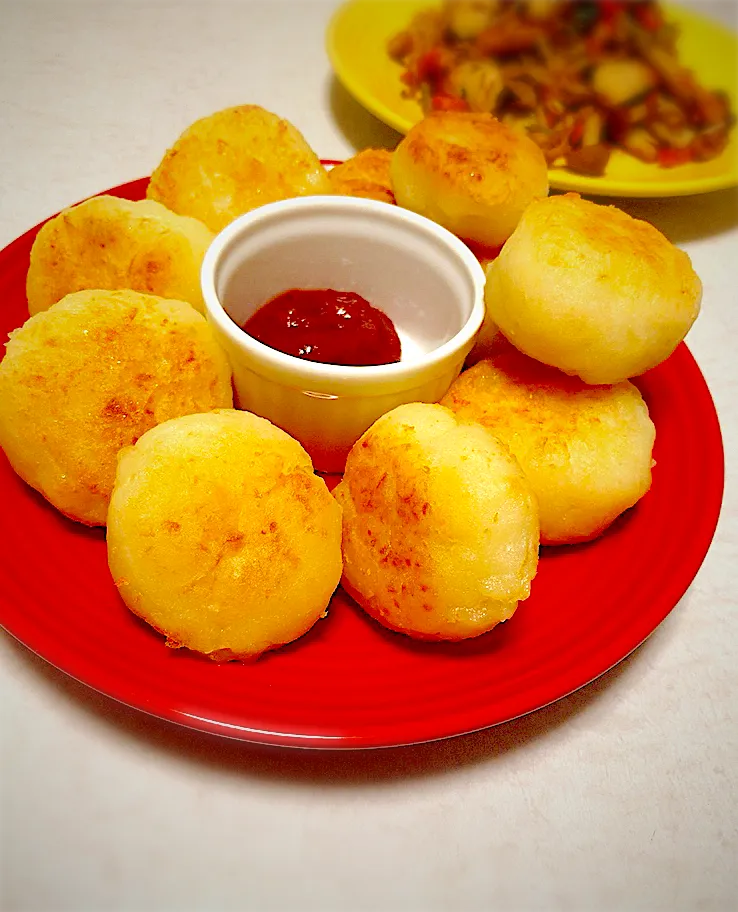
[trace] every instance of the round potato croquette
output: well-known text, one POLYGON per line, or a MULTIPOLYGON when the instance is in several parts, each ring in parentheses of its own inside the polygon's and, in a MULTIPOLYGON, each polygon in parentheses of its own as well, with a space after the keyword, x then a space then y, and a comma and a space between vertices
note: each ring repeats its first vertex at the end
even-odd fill
POLYGON ((636 219, 613 206, 605 206, 581 199, 576 193, 533 202, 496 260, 488 265, 485 298, 488 316, 515 346, 533 358, 593 384, 613 383, 641 374, 666 359, 684 337, 699 313, 702 287, 688 257, 649 223, 636 219))
POLYGON ((492 247, 501 245, 513 232, 525 208, 531 201, 548 194, 548 172, 543 154, 537 145, 523 133, 513 130, 490 114, 461 112, 441 112, 431 114, 412 127, 398 145, 392 157, 391 170, 392 184, 398 204, 430 218, 463 239, 492 247))
POLYGON ((530 485, 508 450, 479 423, 462 421, 442 405, 415 403, 398 407, 378 419, 350 450, 343 479, 333 492, 343 510, 344 587, 368 613, 387 627, 419 639, 460 640, 482 634, 513 615, 519 601, 528 597, 537 566, 539 535, 537 507, 530 485))
POLYGON ((175 212, 195 217, 217 232, 239 216, 263 204, 299 196, 330 193, 331 187, 327 172, 300 132, 289 122, 256 105, 243 105, 226 109, 200 119, 189 127, 166 153, 150 180, 146 196, 160 202, 175 212))
POLYGON ((373 199, 393 204, 395 200, 391 184, 390 167, 392 151, 384 149, 365 149, 330 170, 328 174, 334 193, 373 199))
POLYGON ((169 645, 187 647, 217 660, 254 658, 267 650, 299 638, 324 614, 341 575, 341 512, 322 479, 315 475, 308 455, 298 442, 266 420, 243 411, 217 410, 210 413, 177 418, 155 427, 122 453, 110 506, 107 533, 109 567, 123 599, 132 611, 167 636, 169 645))
POLYGON ((508 344, 507 350, 476 364, 456 380, 441 402, 463 419, 479 421, 510 449, 525 473, 537 497, 540 514, 540 534, 542 544, 572 543, 590 539, 601 533, 620 514, 633 505, 650 489, 655 429, 640 391, 627 380, 611 386, 591 386, 526 357, 508 344))
POLYGON ((131 201, 111 196, 101 196, 90 199, 64 211, 43 225, 32 246, 27 281, 28 304, 31 315, 47 309, 67 294, 84 289, 132 290, 188 302, 200 312, 205 312, 200 286, 200 271, 204 255, 214 235, 201 221, 176 214, 154 200, 131 201))
POLYGON ((104 525, 120 448, 133 444, 145 431, 168 418, 232 405, 231 368, 204 317, 186 303, 128 291, 86 290, 70 294, 11 333, 0 369, 0 443, 15 471, 65 515, 89 525, 104 525))

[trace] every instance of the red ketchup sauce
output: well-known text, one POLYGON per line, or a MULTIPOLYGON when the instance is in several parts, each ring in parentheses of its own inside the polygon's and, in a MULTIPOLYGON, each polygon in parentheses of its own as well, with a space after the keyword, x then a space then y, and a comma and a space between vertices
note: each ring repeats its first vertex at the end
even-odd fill
POLYGON ((316 362, 347 366, 363 366, 395 363, 401 359, 401 344, 393 323, 388 317, 358 294, 330 289, 291 289, 276 296, 263 305, 242 325, 242 329, 258 341, 285 354, 316 362))

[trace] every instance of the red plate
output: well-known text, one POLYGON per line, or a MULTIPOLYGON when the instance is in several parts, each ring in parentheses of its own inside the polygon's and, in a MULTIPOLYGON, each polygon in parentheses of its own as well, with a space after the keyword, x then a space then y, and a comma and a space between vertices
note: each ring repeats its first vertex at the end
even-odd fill
MULTIPOLYGON (((185 651, 166 648, 162 637, 132 615, 122 603, 108 573, 104 530, 89 530, 62 517, 12 472, 4 456, 0 454, 0 619, 8 631, 49 662, 92 687, 131 706, 193 728, 250 741, 306 747, 345 748, 399 745, 441 738, 491 726, 535 710, 592 681, 634 650, 676 606, 700 567, 714 534, 723 493, 723 454, 719 424, 705 380, 683 343, 669 360, 638 380, 657 428, 653 485, 649 493, 596 542, 572 547, 544 548, 531 595, 511 620, 485 636, 459 644, 423 644, 389 632, 365 616, 340 589, 334 598, 328 616, 303 638, 250 664, 216 664, 185 651)), ((26 320, 25 279, 35 227, 0 253, 0 327, 5 334, 26 320)), ((129 199, 143 198, 147 181, 142 179, 107 191, 129 199)))

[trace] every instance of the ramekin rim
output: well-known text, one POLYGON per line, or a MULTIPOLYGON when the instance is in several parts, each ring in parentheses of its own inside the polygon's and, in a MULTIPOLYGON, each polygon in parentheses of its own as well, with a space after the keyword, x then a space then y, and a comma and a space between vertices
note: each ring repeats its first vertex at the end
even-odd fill
POLYGON ((206 251, 200 271, 201 289, 206 308, 206 314, 233 343, 243 348, 257 360, 276 370, 298 374, 304 383, 311 381, 353 383, 385 381, 396 381, 443 363, 455 352, 461 351, 470 343, 481 328, 485 313, 484 296, 485 276, 483 268, 469 247, 455 235, 439 224, 413 211, 376 200, 327 194, 315 194, 267 203, 236 218, 217 234, 206 251), (242 329, 228 314, 218 296, 215 284, 217 261, 229 245, 244 229, 276 217, 285 212, 309 208, 365 211, 391 219, 432 235, 450 249, 462 262, 470 276, 474 294, 471 311, 461 327, 450 339, 420 357, 388 364, 362 366, 329 364, 302 359, 279 351, 256 340, 242 329))

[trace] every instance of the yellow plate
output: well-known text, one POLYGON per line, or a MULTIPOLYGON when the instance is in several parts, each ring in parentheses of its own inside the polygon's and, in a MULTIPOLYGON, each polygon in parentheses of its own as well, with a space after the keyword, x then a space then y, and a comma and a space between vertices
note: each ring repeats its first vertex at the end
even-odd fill
MULTIPOLYGON (((415 11, 435 5, 424 0, 351 0, 335 11, 327 32, 327 52, 336 75, 348 92, 368 110, 389 126, 404 134, 422 115, 418 102, 402 98, 401 67, 390 59, 386 49, 388 40, 408 25, 415 11)), ((738 183, 738 139, 734 128, 728 146, 719 157, 709 162, 688 164, 668 169, 646 164, 619 151, 614 152, 603 177, 582 176, 560 169, 550 169, 549 174, 551 186, 563 190, 573 190, 592 195, 651 197, 687 195, 728 188, 738 183)), ((669 5, 664 7, 668 18, 680 28, 678 47, 680 60, 694 72, 705 87, 727 91, 734 112, 738 95, 738 43, 735 33, 691 11, 669 5)))

